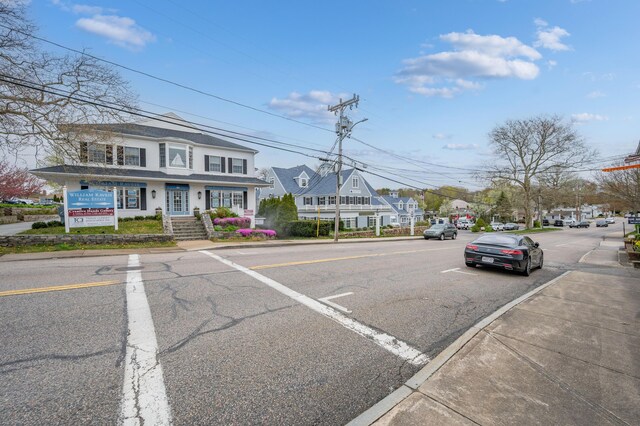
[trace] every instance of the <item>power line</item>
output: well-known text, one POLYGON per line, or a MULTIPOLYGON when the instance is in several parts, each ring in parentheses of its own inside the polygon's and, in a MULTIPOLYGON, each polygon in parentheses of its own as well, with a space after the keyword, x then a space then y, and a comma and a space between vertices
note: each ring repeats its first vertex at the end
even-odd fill
POLYGON ((325 131, 333 132, 333 130, 298 120, 282 115, 241 103, 215 94, 164 78, 156 76, 147 72, 138 70, 118 63, 113 61, 101 58, 83 51, 78 50, 47 39, 31 34, 19 30, 0 23, 0 27, 32 38, 51 45, 91 58, 134 73, 168 84, 196 93, 251 110, 314 128, 325 131))

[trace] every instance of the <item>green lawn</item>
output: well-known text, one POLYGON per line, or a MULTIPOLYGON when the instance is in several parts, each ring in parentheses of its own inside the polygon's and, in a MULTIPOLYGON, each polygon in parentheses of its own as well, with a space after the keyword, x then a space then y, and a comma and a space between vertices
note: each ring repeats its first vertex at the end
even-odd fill
POLYGON ((162 247, 175 247, 176 243, 172 241, 168 242, 153 242, 137 243, 115 244, 90 244, 66 243, 51 245, 44 244, 16 247, 0 247, 0 255, 6 254, 17 253, 53 252, 58 251, 81 250, 117 249, 151 248, 162 247))
MULTIPOLYGON (((70 229, 70 234, 163 234, 163 230, 162 221, 146 219, 147 220, 122 221, 118 223, 119 227, 117 231, 112 227, 100 227, 74 228, 70 229)), ((51 227, 38 229, 33 229, 21 232, 20 234, 51 235, 52 234, 64 234, 65 230, 64 226, 51 227)))

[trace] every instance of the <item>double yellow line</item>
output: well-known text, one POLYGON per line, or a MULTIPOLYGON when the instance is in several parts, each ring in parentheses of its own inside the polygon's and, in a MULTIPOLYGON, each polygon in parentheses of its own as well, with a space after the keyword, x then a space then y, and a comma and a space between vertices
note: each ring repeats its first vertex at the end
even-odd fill
POLYGON ((60 291, 78 289, 94 287, 107 286, 114 285, 123 283, 121 281, 113 280, 106 281, 89 283, 71 284, 67 285, 53 286, 37 288, 25 289, 2 291, 0 293, 0 297, 22 295, 39 293, 56 291, 60 291))

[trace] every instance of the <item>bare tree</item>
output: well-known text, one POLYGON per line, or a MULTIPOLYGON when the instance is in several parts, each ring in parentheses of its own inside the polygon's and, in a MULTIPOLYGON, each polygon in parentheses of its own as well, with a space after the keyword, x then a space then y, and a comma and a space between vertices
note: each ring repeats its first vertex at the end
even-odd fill
POLYGON ((98 60, 87 55, 67 56, 56 56, 44 51, 31 35, 38 30, 26 15, 26 1, 0 1, 0 152, 6 155, 17 155, 28 149, 35 151, 38 158, 48 157, 52 162, 59 162, 63 158, 79 158, 79 146, 76 142, 78 137, 85 141, 103 138, 104 133, 79 134, 80 130, 89 126, 74 127, 73 136, 68 133, 69 126, 114 122, 122 122, 135 107, 136 100, 127 83, 118 73, 98 60))
POLYGON ((635 168, 608 172, 601 172, 595 177, 602 190, 616 205, 620 205, 634 212, 640 212, 640 168, 635 168))
POLYGON ((554 169, 558 168, 566 170, 578 167, 595 157, 596 152, 588 148, 581 137, 573 128, 571 124, 567 124, 558 116, 538 116, 532 118, 520 120, 509 120, 504 124, 496 127, 489 134, 491 146, 496 157, 495 161, 487 166, 489 171, 483 175, 491 180, 506 182, 519 186, 522 191, 526 227, 532 227, 534 186, 539 178, 554 169))

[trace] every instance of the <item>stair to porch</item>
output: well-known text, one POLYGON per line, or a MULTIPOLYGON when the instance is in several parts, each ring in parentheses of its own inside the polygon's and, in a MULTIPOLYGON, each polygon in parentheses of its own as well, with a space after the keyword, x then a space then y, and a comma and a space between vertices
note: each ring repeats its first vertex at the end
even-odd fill
POLYGON ((207 234, 204 225, 201 220, 195 217, 189 217, 185 218, 171 218, 174 236, 174 240, 182 241, 191 240, 207 240, 207 234))

